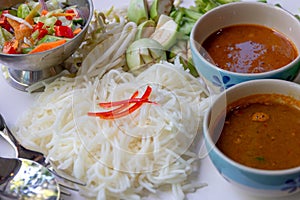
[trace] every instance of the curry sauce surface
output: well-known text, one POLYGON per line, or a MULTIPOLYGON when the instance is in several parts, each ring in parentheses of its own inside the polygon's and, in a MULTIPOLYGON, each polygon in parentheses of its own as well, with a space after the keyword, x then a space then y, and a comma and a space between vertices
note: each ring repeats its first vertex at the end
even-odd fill
POLYGON ((219 139, 216 144, 219 149, 226 155, 237 162, 253 168, 272 170, 278 170, 291 168, 300 166, 300 102, 282 95, 253 95, 240 100, 231 105, 227 112, 225 124, 219 139), (290 105, 297 105, 297 108, 290 105))
POLYGON ((225 27, 212 34, 203 42, 202 46, 207 52, 210 58, 209 60, 213 60, 215 65, 225 70, 240 73, 260 73, 277 69, 282 67, 293 61, 298 55, 297 51, 294 44, 282 34, 276 31, 266 27, 258 25, 246 24, 236 25, 225 27))

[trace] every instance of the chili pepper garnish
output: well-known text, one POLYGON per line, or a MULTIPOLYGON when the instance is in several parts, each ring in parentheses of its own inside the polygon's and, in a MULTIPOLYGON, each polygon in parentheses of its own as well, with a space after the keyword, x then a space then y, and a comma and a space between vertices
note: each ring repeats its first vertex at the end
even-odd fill
MULTIPOLYGON (((121 106, 111 111, 103 112, 102 111, 100 115, 99 113, 100 112, 94 113, 89 112, 88 115, 90 116, 94 116, 98 117, 110 114, 115 113, 121 112, 122 111, 128 107, 128 105, 124 104, 118 104, 121 106)), ((105 103, 100 103, 98 104, 102 107, 109 108, 113 107, 113 102, 107 102, 105 103)), ((130 99, 134 99, 133 98, 137 97, 138 93, 138 91, 136 91, 131 97, 130 99)))
POLYGON ((129 114, 130 114, 135 111, 139 108, 145 103, 152 103, 156 104, 155 102, 149 101, 149 97, 152 91, 152 89, 149 85, 142 97, 138 98, 136 98, 136 97, 138 93, 137 91, 133 94, 131 98, 127 100, 112 102, 99 103, 99 106, 106 108, 108 108, 118 106, 117 108, 109 111, 103 112, 89 112, 88 115, 91 116, 99 117, 103 119, 115 119, 120 118, 129 114), (134 104, 132 106, 128 108, 129 104, 134 104))
POLYGON ((139 102, 146 103, 151 103, 156 104, 156 102, 153 102, 147 99, 137 98, 130 98, 132 99, 118 101, 114 102, 105 102, 97 104, 99 105, 99 106, 104 108, 108 108, 116 106, 125 105, 129 106, 130 104, 137 103, 141 103, 139 102))
MULTIPOLYGON (((117 108, 113 110, 113 113, 117 113, 122 111, 126 109, 128 107, 128 103, 127 105, 125 104, 118 104, 121 105, 117 108)), ((114 102, 107 102, 105 106, 100 105, 100 104, 104 104, 105 103, 100 103, 98 104, 102 107, 110 108, 113 107, 112 104, 114 102)), ((138 91, 136 91, 131 97, 130 99, 132 99, 136 97, 137 97, 138 93, 138 91)), ((105 115, 105 113, 108 113, 112 111, 107 111, 109 112, 103 112, 103 115, 105 115)))

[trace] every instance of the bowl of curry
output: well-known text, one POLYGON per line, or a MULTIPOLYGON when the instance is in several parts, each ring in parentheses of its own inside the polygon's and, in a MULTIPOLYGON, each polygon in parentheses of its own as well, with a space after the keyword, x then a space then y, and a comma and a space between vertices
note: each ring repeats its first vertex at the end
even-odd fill
POLYGON ((202 77, 210 88, 212 88, 215 92, 219 92, 241 82, 257 79, 270 78, 282 79, 291 81, 298 75, 300 67, 300 41, 298 37, 300 34, 300 22, 294 15, 279 7, 274 5, 264 3, 252 2, 237 2, 226 4, 213 9, 202 16, 195 24, 192 30, 190 40, 193 61, 198 72, 202 77))
POLYGON ((296 83, 284 80, 274 79, 260 79, 244 82, 236 85, 222 92, 212 104, 205 116, 203 125, 205 145, 210 159, 218 171, 228 182, 249 193, 260 196, 267 196, 271 197, 284 196, 288 196, 300 191, 299 185, 300 173, 300 85, 296 83))

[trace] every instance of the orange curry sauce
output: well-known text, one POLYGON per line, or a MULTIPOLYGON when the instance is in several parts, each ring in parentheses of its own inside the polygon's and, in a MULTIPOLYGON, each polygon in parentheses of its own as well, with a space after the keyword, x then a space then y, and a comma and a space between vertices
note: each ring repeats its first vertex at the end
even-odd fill
POLYGON ((244 25, 236 25, 225 27, 212 34, 204 41, 202 45, 209 55, 209 60, 213 60, 215 65, 225 70, 234 72, 245 73, 259 73, 273 70, 284 66, 293 61, 298 55, 297 51, 294 44, 282 34, 276 31, 266 27, 258 25, 242 24, 244 25))
POLYGON ((300 166, 300 101, 287 96, 275 94, 262 94, 260 95, 254 95, 243 98, 231 104, 228 108, 224 127, 220 136, 216 144, 219 149, 226 155, 237 162, 253 168, 272 170, 278 170, 291 168, 300 166))

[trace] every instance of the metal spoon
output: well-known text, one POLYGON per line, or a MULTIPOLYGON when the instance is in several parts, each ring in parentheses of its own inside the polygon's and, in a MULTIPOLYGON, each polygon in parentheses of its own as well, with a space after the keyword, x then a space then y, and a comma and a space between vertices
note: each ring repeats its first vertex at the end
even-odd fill
POLYGON ((20 153, 24 158, 6 158, 0 157, 0 200, 5 199, 32 200, 58 200, 60 197, 60 189, 58 183, 55 178, 55 175, 47 168, 39 163, 44 161, 44 157, 41 153, 29 150, 23 147, 10 132, 3 118, 0 113, 0 139, 5 140, 14 150, 16 156, 20 156, 20 153), (8 131, 10 134, 6 134, 2 131, 8 131))
MULTIPOLYGON (((42 153, 25 148, 15 137, 8 127, 4 119, 0 113, 0 136, 1 136, 5 139, 6 143, 8 143, 14 150, 16 157, 32 160, 37 162, 47 168, 58 177, 64 180, 78 185, 85 186, 86 186, 86 183, 85 183, 80 180, 76 179, 76 178, 69 175, 62 171, 58 170, 55 166, 51 166, 49 162, 46 162, 46 159, 42 153)), ((63 185, 70 189, 77 191, 78 191, 78 189, 74 187, 63 185)), ((0 156, 1 158, 1 153, 0 156)))
POLYGON ((5 199, 32 200, 58 200, 60 197, 60 192, 58 184, 53 174, 45 167, 34 161, 26 159, 8 158, 4 158, 0 157, 0 170, 1 168, 0 177, 0 199, 5 199))
MULTIPOLYGON (((42 153, 25 148, 15 137, 8 127, 4 119, 0 113, 0 137, 2 136, 11 148, 14 150, 15 154, 16 155, 12 157, 17 157, 30 160, 35 161, 45 167, 54 175, 58 178, 58 183, 60 187, 61 185, 60 190, 61 194, 68 196, 71 196, 71 193, 67 190, 79 191, 79 189, 72 184, 74 184, 84 186, 87 184, 57 169, 48 162, 46 162, 46 159, 42 153), (72 185, 68 184, 71 183, 72 185)), ((1 153, 0 156, 1 158, 1 153)))

